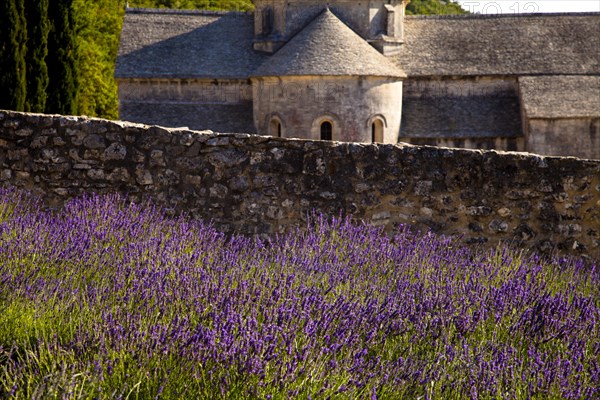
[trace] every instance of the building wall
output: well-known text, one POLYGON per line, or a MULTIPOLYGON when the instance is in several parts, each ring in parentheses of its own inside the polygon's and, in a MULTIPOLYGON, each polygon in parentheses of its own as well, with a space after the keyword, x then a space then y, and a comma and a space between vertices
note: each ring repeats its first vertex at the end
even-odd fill
POLYGON ((526 145, 527 151, 545 155, 552 155, 573 156, 581 158, 596 159, 600 159, 600 118, 566 118, 564 119, 530 119, 525 122, 527 126, 526 145))
POLYGON ((503 240, 525 249, 584 255, 600 260, 600 161, 484 151, 393 145, 380 145, 283 139, 241 134, 211 134, 76 117, 65 117, 0 111, 0 183, 29 189, 42 195, 49 205, 58 206, 68 199, 86 193, 120 192, 129 195, 133 201, 149 198, 174 212, 184 211, 197 218, 211 221, 224 232, 271 234, 302 224, 306 215, 313 210, 334 215, 344 214, 393 230, 401 223, 446 234, 459 235, 467 244, 491 246, 503 240))
POLYGON ((319 139, 318 116, 328 116, 336 125, 335 140, 371 142, 370 120, 379 114, 385 117, 386 125, 384 142, 389 143, 403 142, 412 144, 475 149, 493 149, 507 151, 525 151, 546 155, 573 156, 583 158, 600 159, 600 118, 528 118, 523 112, 517 95, 515 78, 453 78, 409 79, 403 82, 391 82, 384 78, 318 78, 284 78, 266 78, 260 81, 260 90, 256 93, 258 101, 253 104, 253 88, 249 80, 167 79, 119 79, 120 119, 133 122, 223 132, 256 133, 269 134, 268 124, 271 117, 280 117, 283 123, 283 137, 319 139), (397 134, 401 117, 402 123, 397 134))
POLYGON ((269 134, 269 123, 274 116, 282 122, 282 136, 289 138, 320 139, 320 122, 327 119, 333 123, 333 140, 361 142, 366 143, 372 141, 371 124, 374 118, 381 118, 384 123, 384 143, 397 143, 400 123, 402 100, 402 82, 395 78, 371 77, 285 77, 275 78, 253 78, 254 108, 254 118, 257 132, 261 134, 269 134))
POLYGON ((144 101, 153 102, 193 102, 203 104, 237 104, 252 101, 252 90, 250 82, 246 79, 240 80, 216 79, 153 79, 118 79, 119 99, 123 102, 133 101, 140 102, 144 101))
POLYGON ((118 79, 120 119, 127 121, 175 127, 185 127, 202 130, 206 129, 222 132, 239 132, 254 133, 254 125, 252 121, 252 88, 249 80, 205 79, 118 79))

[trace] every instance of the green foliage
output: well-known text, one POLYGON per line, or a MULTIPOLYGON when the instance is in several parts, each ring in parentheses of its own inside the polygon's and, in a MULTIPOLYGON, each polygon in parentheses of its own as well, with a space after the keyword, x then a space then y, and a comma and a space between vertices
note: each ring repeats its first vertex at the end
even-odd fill
POLYGON ((69 115, 75 114, 77 109, 76 99, 78 84, 76 57, 76 42, 73 0, 50 0, 49 4, 48 15, 51 25, 48 41, 48 54, 46 61, 50 78, 47 93, 46 112, 69 115))
POLYGON ((0 108, 23 111, 25 107, 26 89, 25 65, 26 43, 27 34, 24 13, 24 0, 2 0, 0 3, 0 16, 4 16, 0 22, 0 108))
POLYGON ((153 8, 193 9, 221 10, 238 11, 248 11, 253 10, 254 6, 251 0, 135 0, 127 2, 130 7, 153 8))
POLYGON ((467 13, 457 2, 450 0, 411 0, 407 7, 406 12, 408 15, 415 14, 429 15, 442 14, 465 14, 467 13))
POLYGON ((46 59, 48 51, 48 36, 49 32, 48 9, 48 0, 25 0, 25 15, 27 22, 27 51, 26 60, 27 92, 25 110, 32 112, 44 112, 47 98, 46 92, 49 80, 46 59))
POLYGON ((78 71, 80 81, 78 95, 77 114, 84 115, 96 116, 112 119, 118 119, 118 100, 117 87, 114 77, 114 65, 118 51, 119 39, 124 13, 124 7, 123 0, 75 0, 73 6, 77 17, 78 71))

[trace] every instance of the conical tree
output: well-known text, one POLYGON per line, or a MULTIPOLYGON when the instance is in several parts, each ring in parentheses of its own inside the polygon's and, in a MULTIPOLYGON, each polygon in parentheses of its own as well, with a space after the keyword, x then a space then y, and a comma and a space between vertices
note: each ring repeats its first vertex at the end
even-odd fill
POLYGON ((76 54, 75 25, 72 4, 73 0, 49 0, 48 15, 50 23, 50 32, 48 38, 48 53, 46 60, 49 78, 47 93, 46 112, 62 114, 76 114, 76 97, 78 86, 76 63, 76 54))
POLYGON ((27 94, 25 107, 26 111, 37 112, 44 112, 46 104, 48 81, 48 71, 46 63, 46 59, 48 52, 48 36, 49 32, 48 9, 48 0, 25 0, 25 15, 27 22, 27 31, 28 35, 26 60, 27 94))
POLYGON ((26 95, 26 82, 25 59, 27 34, 26 27, 26 22, 24 16, 24 4, 23 0, 0 0, 0 108, 20 111, 24 111, 26 95))

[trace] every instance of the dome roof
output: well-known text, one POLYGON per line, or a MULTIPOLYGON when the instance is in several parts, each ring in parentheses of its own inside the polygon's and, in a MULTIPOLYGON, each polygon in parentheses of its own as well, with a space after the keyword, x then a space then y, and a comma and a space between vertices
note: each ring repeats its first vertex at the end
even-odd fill
POLYGON ((375 49, 339 19, 327 8, 302 30, 257 69, 251 76, 375 76, 406 77, 405 73, 391 61, 375 49))

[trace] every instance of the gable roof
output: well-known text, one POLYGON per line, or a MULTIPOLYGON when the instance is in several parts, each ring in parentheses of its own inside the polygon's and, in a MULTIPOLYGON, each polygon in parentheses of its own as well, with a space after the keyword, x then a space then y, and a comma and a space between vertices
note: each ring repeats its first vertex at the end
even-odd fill
POLYGON ((119 103, 119 111, 120 119, 132 122, 137 122, 147 124, 154 124, 162 126, 179 127, 185 126, 193 130, 203 130, 208 129, 216 132, 227 133, 235 132, 240 133, 256 133, 253 118, 252 104, 205 104, 166 102, 161 103, 140 101, 127 101, 119 103))
POLYGON ((310 23, 257 69, 252 76, 305 76, 309 75, 334 76, 378 76, 405 77, 406 75, 400 68, 376 50, 326 8, 310 23))
POLYGON ((519 86, 524 109, 528 118, 569 118, 600 117, 600 76, 539 76, 535 77, 519 77, 519 86))
POLYGON ((446 76, 507 75, 560 74, 567 75, 590 74, 600 74, 600 13, 566 14, 477 15, 441 16, 407 16, 405 22, 405 42, 398 55, 392 56, 410 77, 446 76))
POLYGON ((250 13, 152 9, 128 9, 125 15, 120 42, 120 46, 115 69, 115 77, 120 78, 245 78, 260 65, 267 55, 253 51, 253 17, 250 13))
MULTIPOLYGON (((405 22, 405 41, 398 54, 389 58, 410 77, 445 76, 538 75, 600 75, 600 13, 575 14, 485 15, 447 16, 407 16, 405 22)), ((266 60, 276 57, 279 52, 271 56, 253 50, 253 17, 251 13, 240 13, 205 11, 128 9, 124 20, 115 72, 116 78, 174 78, 247 79, 266 60)), ((349 53, 337 52, 324 63, 315 58, 315 68, 340 67, 341 62, 335 63, 331 60, 352 60, 347 63, 358 67, 369 58, 361 54, 354 59, 354 45, 349 53)), ((337 45, 334 34, 327 38, 327 45, 315 43, 315 49, 337 45)), ((377 53, 373 57, 385 57, 370 47, 367 54, 377 53)), ((306 72, 312 64, 302 61, 302 67, 306 72)), ((293 67, 289 58, 283 65, 293 67)))

